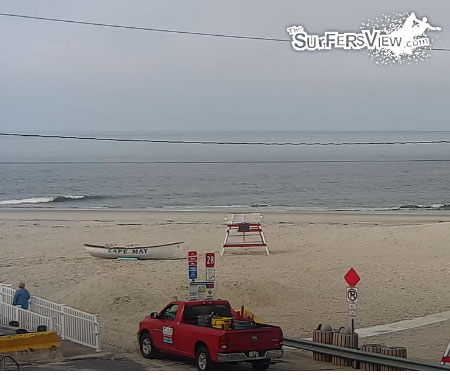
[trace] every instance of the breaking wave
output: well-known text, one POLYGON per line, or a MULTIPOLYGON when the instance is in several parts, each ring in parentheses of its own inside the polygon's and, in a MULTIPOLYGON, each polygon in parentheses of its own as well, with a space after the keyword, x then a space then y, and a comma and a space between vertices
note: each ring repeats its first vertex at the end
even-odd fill
POLYGON ((331 208, 328 210, 335 211, 362 211, 366 212, 389 211, 413 211, 418 210, 416 211, 427 210, 450 210, 450 203, 444 204, 443 202, 439 204, 406 204, 398 206, 391 207, 369 208, 371 207, 357 208, 331 208))
POLYGON ((409 204, 407 205, 402 205, 398 208, 401 210, 419 210, 423 209, 430 210, 450 210, 450 204, 441 204, 421 205, 409 204))
POLYGON ((94 198, 93 196, 89 197, 82 195, 57 195, 59 196, 40 197, 36 197, 21 199, 6 200, 0 201, 0 205, 9 205, 30 204, 48 203, 55 202, 65 202, 85 199, 90 198, 94 198))

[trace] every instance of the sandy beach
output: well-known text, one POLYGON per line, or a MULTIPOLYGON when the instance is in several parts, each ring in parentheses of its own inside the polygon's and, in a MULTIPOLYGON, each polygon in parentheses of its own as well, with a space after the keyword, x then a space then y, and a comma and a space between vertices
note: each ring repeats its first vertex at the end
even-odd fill
POLYGON ((217 255, 217 296, 228 300, 237 308, 243 304, 266 322, 281 325, 286 336, 309 337, 319 323, 329 323, 335 328, 348 323, 344 275, 352 265, 362 277, 359 284, 360 298, 357 327, 368 327, 449 310, 450 304, 447 298, 449 271, 450 216, 390 214, 312 213, 264 213, 264 229, 271 253, 269 257, 262 251, 233 251, 220 258, 219 253, 226 228, 223 213, 186 212, 72 211, 5 210, 0 212, 0 282, 16 284, 23 280, 31 292, 43 297, 100 315, 102 326, 102 339, 105 344, 131 351, 136 349, 136 334, 139 320, 152 311, 158 310, 175 297, 187 298, 187 260, 161 261, 122 261, 93 258, 84 251, 83 243, 154 244, 184 240, 187 249, 199 251, 202 265, 204 253, 214 251, 217 255))

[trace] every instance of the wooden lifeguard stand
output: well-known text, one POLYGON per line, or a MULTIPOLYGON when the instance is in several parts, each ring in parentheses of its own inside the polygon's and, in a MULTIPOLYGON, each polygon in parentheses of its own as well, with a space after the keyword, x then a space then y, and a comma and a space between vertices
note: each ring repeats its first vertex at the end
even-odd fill
POLYGON ((249 214, 232 214, 227 224, 227 230, 220 255, 224 255, 225 248, 240 248, 261 247, 265 248, 267 255, 270 255, 266 241, 263 233, 262 224, 262 217, 261 213, 253 213, 249 214))

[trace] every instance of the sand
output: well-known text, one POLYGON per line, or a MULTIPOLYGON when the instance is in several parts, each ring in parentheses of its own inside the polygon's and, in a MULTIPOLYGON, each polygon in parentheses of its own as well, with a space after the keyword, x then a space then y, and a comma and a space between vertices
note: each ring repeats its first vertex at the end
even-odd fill
POLYGON ((102 327, 101 335, 104 343, 123 350, 135 351, 138 322, 151 311, 157 311, 176 296, 180 299, 187 298, 187 260, 163 261, 122 261, 93 258, 84 251, 83 243, 152 244, 184 240, 187 249, 197 250, 201 254, 200 265, 206 252, 217 252, 217 293, 219 298, 228 299, 236 309, 243 304, 266 322, 281 325, 286 336, 310 337, 319 323, 329 323, 335 328, 348 323, 344 275, 352 265, 362 277, 359 284, 360 300, 356 323, 358 327, 367 327, 450 310, 448 291, 450 268, 450 216, 390 214, 306 213, 264 213, 264 230, 272 255, 266 256, 263 250, 227 252, 222 258, 219 253, 226 228, 223 213, 178 212, 71 211, 0 210, 0 282, 16 284, 23 280, 31 292, 39 296, 100 315, 102 327))

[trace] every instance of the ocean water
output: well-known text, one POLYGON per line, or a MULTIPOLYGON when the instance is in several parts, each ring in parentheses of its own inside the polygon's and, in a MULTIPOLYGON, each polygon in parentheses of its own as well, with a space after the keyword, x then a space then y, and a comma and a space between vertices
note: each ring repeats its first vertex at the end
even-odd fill
MULTIPOLYGON (((111 209, 186 210, 310 210, 401 211, 450 211, 450 145, 388 145, 346 146, 247 146, 138 144, 105 142, 0 137, 0 208, 111 209)), ((450 140, 450 132, 202 132, 173 133, 90 133, 85 135, 162 139, 253 141, 363 142, 437 140, 450 140)))

